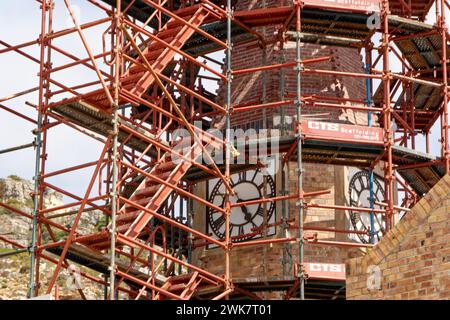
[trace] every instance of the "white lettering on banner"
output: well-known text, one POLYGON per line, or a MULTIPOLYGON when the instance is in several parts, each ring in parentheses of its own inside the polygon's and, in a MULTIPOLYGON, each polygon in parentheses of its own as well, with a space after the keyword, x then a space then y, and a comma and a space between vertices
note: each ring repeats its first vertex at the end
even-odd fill
MULTIPOLYGON (((359 8, 363 8, 367 10, 373 10, 378 11, 379 9, 379 1, 369 0, 323 0, 324 3, 332 3, 338 6, 342 6, 343 7, 347 6, 351 6, 359 8)), ((309 1, 307 0, 304 2, 309 3, 315 3, 319 2, 320 4, 320 0, 315 2, 309 1)))
POLYGON ((339 124, 322 122, 310 121, 308 121, 308 128, 318 130, 338 131, 339 131, 339 124))
POLYGON ((309 278, 314 279, 326 279, 341 280, 345 280, 346 277, 345 264, 318 263, 310 263, 306 262, 304 265, 305 267, 305 271, 309 278))
POLYGON ((382 129, 377 127, 370 127, 355 125, 335 123, 303 120, 302 125, 305 135, 310 137, 327 138, 340 139, 349 141, 362 142, 364 141, 382 144, 383 142, 382 129))
POLYGON ((309 267, 311 271, 322 272, 336 272, 340 273, 344 271, 343 268, 343 266, 339 264, 327 264, 315 263, 311 263, 310 262, 309 267))

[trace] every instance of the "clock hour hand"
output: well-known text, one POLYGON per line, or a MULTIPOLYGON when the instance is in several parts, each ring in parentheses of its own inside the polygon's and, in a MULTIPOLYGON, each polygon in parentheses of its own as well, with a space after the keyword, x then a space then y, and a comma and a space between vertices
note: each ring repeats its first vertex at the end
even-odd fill
MULTIPOLYGON (((241 209, 244 214, 244 218, 248 221, 252 220, 251 219, 252 214, 249 212, 246 206, 240 206, 241 209)), ((249 200, 243 200, 238 198, 237 203, 248 201, 249 200)))
POLYGON ((251 213, 249 213, 247 208, 245 206, 241 206, 241 209, 244 214, 244 218, 248 221, 252 220, 251 219, 251 213))

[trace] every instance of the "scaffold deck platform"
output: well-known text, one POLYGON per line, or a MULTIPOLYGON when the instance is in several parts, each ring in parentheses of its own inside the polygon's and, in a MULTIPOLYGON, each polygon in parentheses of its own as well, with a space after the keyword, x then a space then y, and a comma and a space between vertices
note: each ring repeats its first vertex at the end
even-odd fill
MULTIPOLYGON (((238 278, 234 280, 234 284, 237 288, 230 297, 231 300, 241 300, 250 299, 248 292, 252 293, 271 292, 275 291, 286 292, 294 286, 298 278, 292 277, 286 277, 284 278, 256 279, 250 278, 238 278), (242 293, 242 288, 246 293, 242 293)), ((333 300, 340 299, 345 299, 345 278, 340 277, 332 278, 325 278, 320 275, 313 275, 308 278, 305 289, 306 299, 328 299, 333 300)), ((102 252, 90 249, 84 246, 72 244, 65 258, 69 260, 105 275, 109 274, 109 261, 110 257, 102 252)), ((120 271, 126 272, 144 282, 148 281, 150 275, 148 270, 139 270, 132 267, 124 261, 118 260, 116 265, 120 271)), ((196 290, 193 299, 209 299, 217 295, 223 288, 219 285, 204 285, 203 287, 196 290)), ((165 284, 169 278, 159 273, 155 273, 155 284, 161 286, 165 284)), ((60 255, 62 251, 62 247, 57 247, 46 250, 54 255, 60 255)), ((140 289, 139 284, 128 279, 123 279, 131 288, 140 289)), ((298 287, 290 294, 298 296, 298 287)))
MULTIPOLYGON (((34 210, 32 215, 2 203, 1 207, 31 219, 33 223, 29 295, 39 294, 39 266, 42 258, 57 264, 46 290, 51 294, 62 268, 69 268, 66 259, 98 272, 103 279, 87 276, 90 280, 109 287, 109 299, 115 299, 116 292, 126 293, 130 299, 258 299, 261 292, 286 292, 285 298, 345 299, 345 269, 338 277, 304 273, 304 243, 352 248, 370 248, 375 238, 372 226, 359 230, 319 228, 320 232, 344 233, 345 242, 305 236, 305 217, 315 208, 380 215, 380 235, 394 227, 396 214, 405 213, 450 170, 448 135, 448 37, 444 9, 450 5, 444 0, 347 1, 305 0, 276 7, 239 9, 236 1, 208 0, 191 1, 121 0, 88 1, 105 15, 100 19, 80 24, 68 1, 64 2, 75 27, 60 31, 53 30, 54 0, 40 1, 42 18, 41 35, 37 40, 14 46, 1 42, 1 53, 14 52, 39 64, 39 87, 8 96, 2 103, 38 90, 37 120, 0 104, 0 108, 34 124, 36 152, 34 210), (346 199, 323 203, 311 201, 311 197, 333 193, 332 189, 315 191, 304 190, 304 163, 354 167, 366 170, 371 184, 369 204, 346 206, 346 199), (283 259, 283 278, 233 278, 230 265, 232 248, 295 243, 297 260, 290 271, 283 259), (49 172, 47 164, 49 130, 63 123, 99 141, 102 147, 99 159, 49 172), (236 200, 231 174, 263 166, 266 157, 252 153, 262 144, 268 156, 281 155, 280 188, 269 198, 262 192, 255 199, 236 200), (249 111, 248 120, 261 111, 272 110, 284 121, 285 111, 296 114, 292 129, 282 124, 283 134, 272 132, 235 141, 228 136, 233 116, 249 111), (232 209, 240 207, 245 219, 249 219, 248 206, 279 202, 283 209, 272 224, 264 217, 261 226, 233 237, 230 230, 232 209), (302 82, 303 74, 333 79, 357 78, 360 96, 338 95, 320 92, 309 95, 302 82), (364 66, 354 71, 327 66, 309 68, 310 64, 334 62, 334 56, 321 56, 321 45, 345 47, 364 58, 364 66), (76 172, 87 167, 93 169, 83 197, 54 185, 50 178, 76 172), (335 118, 316 121, 309 112, 302 114, 304 108, 350 111, 367 115, 367 126, 335 118), (217 237, 194 221, 196 205, 215 213, 226 227, 224 238, 217 237), (202 246, 213 246, 223 253, 223 274, 213 273, 192 253, 202 246), (77 230, 82 214, 101 209, 107 222, 107 227, 82 235, 77 230), (238 68, 233 60, 235 49, 241 45, 260 51, 262 62, 238 68), (199 195, 195 184, 215 178, 223 184, 221 204, 204 195, 199 195), (73 84, 65 84, 53 73, 63 71, 68 72, 79 66, 89 68, 96 80, 80 79, 73 84), (234 80, 242 75, 252 75, 249 86, 258 96, 240 100, 233 96, 234 80), (88 57, 79 58, 56 39, 78 33, 88 57), (83 32, 98 25, 103 27, 101 53, 93 52, 83 32), (47 188, 63 193, 71 202, 58 207, 46 208, 43 196, 47 188), (440 156, 430 154, 429 133, 440 117, 440 156), (373 174, 385 181, 379 199, 373 196, 373 174), (174 132, 178 129, 189 129, 191 145, 184 145, 174 132), (314 44, 319 56, 303 59, 304 44, 314 44), (277 95, 268 95, 267 70, 281 81, 273 81, 277 95), (418 134, 426 135, 426 152, 417 151, 415 139, 418 134), (207 148, 224 150, 222 162, 208 161, 212 156, 207 148), (74 216, 72 225, 66 226, 52 220, 60 215, 74 216), (425 18, 434 3, 436 7, 436 25, 427 24, 425 18), (265 229, 279 225, 284 229, 275 238, 263 233, 265 229), (40 46, 40 59, 36 58, 22 50, 33 45, 40 46), (268 49, 280 50, 279 61, 267 62, 268 49), (70 59, 68 64, 56 65, 53 50, 70 59), (206 131, 212 128, 228 133, 219 139, 206 131), (352 238, 354 234, 365 234, 371 242, 358 242, 352 238), (399 60, 401 71, 393 72, 389 59, 399 60), (211 81, 218 94, 207 91, 203 83, 211 81), (182 145, 182 161, 176 161, 176 148, 182 145), (221 52, 222 60, 208 56, 214 52, 221 52), (240 154, 245 160, 243 164, 233 162, 240 154), (401 202, 396 192, 405 192, 401 202), (55 237, 55 231, 61 232, 64 237, 55 237), (48 231, 51 239, 41 236, 48 231), (74 209, 60 214, 60 209, 74 209), (46 253, 58 256, 56 261, 46 253), (289 49, 284 43, 291 39, 289 49)), ((2 236, 7 243, 23 249, 22 245, 2 236)), ((268 185, 266 173, 261 186, 268 185)), ((265 206, 256 211, 266 214, 265 206)))
MULTIPOLYGON (((303 139, 303 148, 302 157, 305 162, 318 163, 334 165, 344 165, 365 168, 370 168, 376 160, 383 156, 384 148, 383 144, 371 144, 331 141, 325 137, 322 141, 312 138, 303 139)), ((405 180, 413 186, 414 190, 420 194, 424 194, 430 190, 445 173, 442 165, 432 165, 431 162, 438 162, 439 158, 435 156, 423 153, 399 146, 393 146, 394 163, 400 167, 405 166, 412 167, 407 169, 400 169, 399 172, 405 180), (425 163, 430 163, 430 166, 420 166, 425 163), (419 165, 414 169, 413 165, 419 165)), ((56 106, 53 110, 57 113, 86 129, 91 130, 103 136, 107 136, 112 129, 111 117, 104 113, 88 107, 85 103, 70 103, 72 104, 56 106)), ((279 148, 278 152, 286 152, 296 141, 294 133, 285 136, 269 138, 267 144, 270 152, 277 151, 270 149, 272 145, 279 148)), ((119 136, 121 143, 126 140, 126 145, 142 152, 148 146, 148 142, 121 130, 119 136)), ((211 178, 209 174, 196 167, 191 167, 184 178, 192 183, 211 178)), ((247 140, 244 147, 239 142, 234 146, 239 150, 243 148, 248 152, 249 148, 256 148, 261 142, 257 140, 247 140)), ((231 172, 239 172, 256 166, 249 164, 232 164, 231 172)), ((136 125, 124 122, 124 125, 136 130, 136 125)), ((142 134, 149 135, 147 131, 141 130, 142 134)))

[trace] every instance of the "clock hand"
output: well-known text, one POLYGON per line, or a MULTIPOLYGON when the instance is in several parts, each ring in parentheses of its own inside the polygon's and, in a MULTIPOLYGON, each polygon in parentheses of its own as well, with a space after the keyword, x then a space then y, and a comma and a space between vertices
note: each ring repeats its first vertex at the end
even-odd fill
MULTIPOLYGON (((248 221, 252 220, 251 219, 252 214, 250 213, 246 207, 247 206, 240 206, 241 210, 244 214, 244 218, 248 221)), ((237 200, 237 203, 244 202, 244 200, 240 199, 239 197, 237 200)))
POLYGON ((258 197, 257 198, 245 199, 246 200, 240 199, 239 200, 238 198, 237 203, 244 202, 259 200, 262 198, 258 197))
POLYGON ((251 212, 250 214, 245 206, 241 206, 241 209, 244 214, 244 218, 248 221, 252 220, 251 219, 251 212))

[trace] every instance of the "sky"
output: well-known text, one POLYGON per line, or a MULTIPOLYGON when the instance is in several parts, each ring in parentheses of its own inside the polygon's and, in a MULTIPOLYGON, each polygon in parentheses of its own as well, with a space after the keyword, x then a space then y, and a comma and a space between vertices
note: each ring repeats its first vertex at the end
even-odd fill
MULTIPOLYGON (((98 159, 102 146, 96 141, 66 126, 59 126, 49 130, 48 147, 47 172, 98 159)), ((37 2, 21 0, 19 1, 2 1, 0 13, 0 39, 12 45, 38 39, 40 31, 40 10, 37 2)), ((4 97, 13 93, 36 87, 38 82, 39 65, 15 53, 0 54, 0 64, 1 76, 0 97, 4 97)), ((0 131, 3 138, 0 141, 0 149, 3 149, 32 142, 34 138, 32 132, 34 125, 0 109, 0 131)), ((30 180, 34 176, 35 150, 31 148, 12 153, 0 155, 0 178, 13 174, 30 180)), ((88 181, 84 175, 93 169, 87 169, 68 175, 49 179, 49 182, 82 196, 88 181)), ((96 79, 95 74, 86 68, 71 68, 70 72, 56 72, 53 77, 66 85, 71 85, 96 79)), ((2 103, 8 107, 23 113, 34 119, 36 115, 32 108, 26 105, 26 101, 37 104, 38 98, 37 92, 2 103)), ((54 41, 56 45, 80 57, 88 57, 78 34, 74 34, 54 41)), ((103 16, 100 11, 83 1, 70 1, 81 22, 93 20, 103 16)), ((55 10, 54 29, 59 30, 74 27, 62 0, 57 0, 55 10)), ((85 33, 94 52, 98 53, 102 48, 101 33, 108 27, 104 24, 85 33)), ((58 66, 71 61, 53 51, 53 66, 58 66)), ((39 47, 35 45, 22 50, 35 57, 39 57, 39 47)))
MULTIPOLYGON (((97 160, 101 150, 101 144, 65 126, 59 126, 49 131, 48 146, 47 172, 91 161, 97 160)), ((12 45, 38 39, 40 31, 40 15, 39 4, 35 1, 27 0, 2 1, 0 9, 0 39, 12 45)), ((15 53, 0 54, 0 99, 14 93, 38 86, 38 75, 39 65, 15 53)), ((32 142, 34 138, 32 132, 34 125, 0 109, 0 150, 32 142)), ((0 155, 0 178, 14 174, 30 180, 34 175, 35 151, 31 148, 12 153, 0 155)), ((84 177, 91 172, 92 168, 67 175, 49 179, 49 182, 82 196, 89 180, 84 177)), ((73 85, 97 79, 94 72, 84 67, 71 68, 70 72, 59 72, 52 77, 66 85, 73 85)), ((81 23, 94 20, 105 16, 100 10, 89 4, 84 0, 70 0, 75 12, 81 23)), ((88 57, 77 32, 69 36, 55 40, 55 44, 80 57, 88 57)), ((2 103, 8 107, 35 118, 36 114, 33 109, 25 104, 26 100, 36 105, 38 100, 37 93, 33 93, 2 103)), ((54 19, 54 30, 60 30, 73 26, 67 11, 62 0, 56 0, 54 19)), ((109 25, 104 24, 84 32, 94 53, 102 52, 102 40, 101 35, 109 25)), ((436 143, 440 128, 436 127, 432 131, 432 153, 436 155, 440 154, 440 145, 436 143)), ((53 67, 72 61, 53 51, 53 67)), ((35 45, 22 50, 35 57, 39 57, 39 47, 35 45)), ((425 151, 423 137, 418 137, 419 151, 425 151)), ((399 68, 399 64, 393 63, 393 71, 399 68)))

